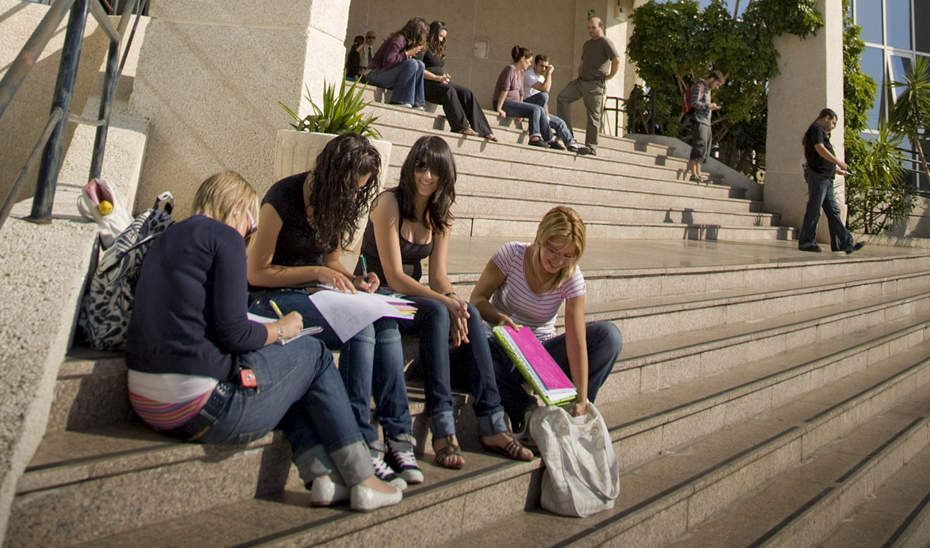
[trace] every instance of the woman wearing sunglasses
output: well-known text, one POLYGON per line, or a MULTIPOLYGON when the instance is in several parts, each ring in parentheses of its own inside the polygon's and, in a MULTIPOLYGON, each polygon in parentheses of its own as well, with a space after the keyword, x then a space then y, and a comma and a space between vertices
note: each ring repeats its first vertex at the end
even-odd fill
POLYGON ((272 343, 295 336, 303 325, 300 313, 292 312, 273 323, 263 324, 247 320, 246 248, 242 240, 253 231, 259 203, 252 187, 236 172, 223 172, 208 178, 195 195, 193 216, 171 226, 152 244, 142 264, 127 340, 128 385, 130 402, 141 418, 155 429, 183 440, 217 444, 245 444, 261 438, 280 424, 292 448, 292 459, 311 492, 311 504, 326 504, 350 498, 353 510, 369 511, 401 501, 402 492, 375 477, 367 447, 355 423, 345 389, 334 366, 331 354, 316 340, 306 336, 285 346, 272 343))
MULTIPOLYGON (((540 222, 534 243, 509 242, 496 252, 486 266, 471 296, 471 301, 488 324, 530 328, 555 361, 570 377, 578 392, 572 412, 576 416, 583 415, 588 401, 593 402, 610 372, 622 348, 622 339, 619 329, 610 322, 584 323, 584 297, 586 290, 583 276, 577 265, 585 249, 585 226, 579 215, 570 207, 558 206, 547 213, 540 222), (565 332, 558 336, 555 331, 556 314, 564 302, 565 306, 565 332)), ((492 339, 491 348, 503 403, 517 436, 521 438, 525 432, 528 413, 537 406, 536 399, 523 389, 521 375, 496 339, 492 339)))
POLYGON ((404 379, 403 354, 398 324, 393 318, 382 318, 366 326, 345 343, 340 340, 310 300, 305 287, 314 282, 324 283, 342 292, 375 291, 381 282, 375 273, 353 276, 339 261, 341 250, 352 242, 359 219, 365 212, 376 187, 381 165, 379 153, 366 138, 355 134, 343 134, 330 141, 318 157, 313 171, 290 176, 274 184, 262 200, 260 223, 249 252, 248 278, 252 291, 250 312, 275 318, 272 300, 284 314, 294 311, 301 313, 305 326, 320 326, 324 330, 317 336, 331 349, 340 351, 339 367, 358 425, 371 449, 372 462, 379 478, 402 489, 409 483, 420 483, 424 479, 414 457, 414 442, 404 379), (380 442, 376 427, 371 424, 370 400, 373 392, 376 404, 375 417, 383 428, 386 446, 380 442))
MULTIPOLYGON (((401 323, 401 332, 416 332, 419 336, 419 357, 425 379, 426 402, 437 465, 457 469, 466 465, 456 437, 453 412, 452 383, 455 372, 463 377, 475 399, 474 407, 481 444, 486 449, 517 460, 532 461, 532 453, 515 441, 507 430, 484 329, 477 311, 455 293, 447 275, 447 261, 452 222, 451 206, 455 198, 456 171, 451 149, 441 137, 422 137, 414 144, 401 169, 399 186, 382 193, 373 203, 362 244, 362 257, 366 259, 369 271, 377 272, 392 290, 405 295, 416 304, 417 311, 413 321, 401 323), (419 283, 422 273, 421 260, 429 260, 428 288, 419 283)), ((355 273, 362 271, 361 259, 355 273)))

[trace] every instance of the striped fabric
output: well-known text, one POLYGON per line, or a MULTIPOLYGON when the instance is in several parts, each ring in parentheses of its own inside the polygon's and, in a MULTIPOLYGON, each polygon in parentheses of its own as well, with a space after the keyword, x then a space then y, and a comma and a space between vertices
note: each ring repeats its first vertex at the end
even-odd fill
POLYGON ((157 430, 169 430, 182 425, 195 416, 204 405, 212 394, 212 390, 190 400, 176 403, 165 403, 150 399, 130 391, 129 395, 130 403, 137 414, 148 424, 157 430))
MULTIPOLYGON (((558 310, 565 300, 578 297, 586 293, 586 288, 582 272, 576 267, 574 273, 570 276, 557 288, 542 295, 534 293, 528 286, 524 269, 528 244, 519 242, 510 242, 501 247, 491 258, 506 278, 504 282, 492 296, 490 302, 500 311, 508 316, 517 324, 530 327, 537 338, 545 339, 555 335, 555 321, 558 310)), ((489 335, 491 329, 486 325, 489 335)))

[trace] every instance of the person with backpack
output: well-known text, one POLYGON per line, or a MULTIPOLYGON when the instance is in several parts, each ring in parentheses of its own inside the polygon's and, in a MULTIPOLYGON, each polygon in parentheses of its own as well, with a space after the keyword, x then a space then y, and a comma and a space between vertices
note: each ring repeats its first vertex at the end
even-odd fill
POLYGON ((701 173, 702 164, 707 162, 712 146, 711 116, 714 111, 719 110, 719 105, 711 101, 711 92, 725 84, 727 78, 718 70, 714 70, 706 80, 700 79, 690 87, 685 100, 684 110, 691 119, 692 129, 692 148, 688 165, 691 181, 698 182, 704 182, 708 179, 701 173))

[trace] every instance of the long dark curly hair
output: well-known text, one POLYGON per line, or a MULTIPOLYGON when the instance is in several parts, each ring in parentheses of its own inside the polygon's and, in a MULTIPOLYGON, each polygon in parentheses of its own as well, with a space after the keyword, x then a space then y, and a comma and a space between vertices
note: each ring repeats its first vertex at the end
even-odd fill
POLYGON ((427 43, 429 50, 434 54, 444 59, 446 46, 444 41, 440 41, 440 32, 447 29, 445 23, 437 20, 432 22, 429 27, 429 31, 427 43))
POLYGON ((403 28, 391 34, 391 36, 401 36, 405 38, 406 42, 406 49, 410 49, 414 47, 420 46, 425 44, 428 36, 428 26, 424 18, 416 17, 407 22, 403 28))
POLYGON ((437 136, 423 136, 416 141, 401 168, 400 181, 395 194, 400 214, 403 219, 422 223, 434 233, 443 233, 451 227, 453 217, 450 209, 455 200, 455 183, 457 175, 454 159, 450 148, 445 140, 437 136), (427 167, 438 178, 436 190, 429 198, 421 219, 416 218, 415 201, 417 190, 415 178, 417 171, 427 167))
POLYGON ((315 230, 318 245, 326 254, 350 245, 358 228, 359 220, 365 214, 377 187, 381 166, 381 156, 366 137, 353 133, 345 133, 331 140, 317 157, 315 169, 308 175, 310 187, 307 215, 310 226, 315 230), (368 182, 362 187, 358 186, 359 177, 369 173, 368 182))

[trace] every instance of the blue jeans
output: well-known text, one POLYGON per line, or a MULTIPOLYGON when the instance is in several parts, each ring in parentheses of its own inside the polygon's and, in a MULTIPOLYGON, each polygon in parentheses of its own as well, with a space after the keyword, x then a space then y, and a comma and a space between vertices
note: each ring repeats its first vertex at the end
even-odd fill
POLYGON ((417 311, 413 320, 399 323, 402 333, 410 333, 419 335, 419 359, 425 379, 426 406, 434 439, 455 434, 452 391, 453 369, 465 377, 475 401, 473 408, 477 418, 479 436, 490 436, 507 430, 494 373, 494 369, 482 320, 476 308, 469 303, 468 338, 471 343, 450 349, 449 338, 451 323, 448 310, 443 304, 435 300, 408 296, 416 305, 417 311))
POLYGON ((546 118, 545 112, 543 108, 536 104, 509 99, 505 99, 502 109, 509 117, 522 118, 527 118, 529 121, 529 128, 528 132, 531 137, 537 135, 541 136, 543 140, 547 142, 551 140, 553 136, 546 118))
POLYGON ((396 104, 410 103, 416 105, 425 105, 424 76, 425 67, 424 62, 411 58, 388 68, 377 69, 368 74, 366 82, 375 86, 392 90, 391 103, 396 104))
MULTIPOLYGON (((595 401, 599 390, 608 377, 622 349, 623 343, 622 336, 618 328, 611 322, 603 321, 586 324, 586 336, 588 359, 588 398, 591 402, 595 401)), ((522 386, 524 378, 495 338, 490 342, 502 403, 513 424, 522 423, 525 410, 535 402, 535 398, 527 393, 522 386)), ((541 342, 543 346, 563 371, 571 378, 566 347, 566 340, 564 333, 541 342)))
POLYGON ((215 423, 197 441, 218 444, 243 444, 259 439, 280 424, 291 444, 293 459, 305 484, 322 475, 338 471, 349 485, 354 485, 373 475, 369 452, 355 423, 346 392, 340 380, 331 355, 317 339, 305 337, 283 346, 274 344, 240 356, 241 367, 253 369, 257 382, 257 388, 247 388, 234 384, 225 383, 232 393, 224 409, 211 419, 215 423))
MULTIPOLYGON (((565 122, 560 118, 550 113, 548 117, 548 126, 554 131, 555 135, 563 141, 566 146, 573 144, 576 142, 571 130, 565 122)), ((525 98, 524 102, 537 105, 545 109, 549 99, 549 94, 545 92, 539 92, 529 97, 525 98)))
POLYGON ((808 184, 809 197, 799 239, 799 249, 808 249, 816 247, 816 231, 822 209, 827 218, 830 233, 831 247, 832 251, 843 251, 854 244, 853 238, 841 220, 840 209, 835 198, 832 178, 821 178, 805 168, 805 178, 808 184))
POLYGON ((323 341, 329 349, 341 349, 339 368, 359 430, 368 444, 378 447, 378 431, 371 423, 370 401, 373 393, 376 405, 375 418, 384 430, 385 438, 398 439, 401 434, 410 434, 412 429, 404 375, 404 358, 398 322, 390 318, 382 318, 368 325, 344 344, 340 340, 310 300, 308 294, 301 290, 280 289, 256 292, 252 294, 254 301, 248 311, 262 316, 276 317, 269 301, 274 300, 284 314, 295 311, 302 315, 305 327, 322 326, 324 331, 314 336, 323 341))

